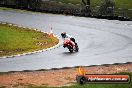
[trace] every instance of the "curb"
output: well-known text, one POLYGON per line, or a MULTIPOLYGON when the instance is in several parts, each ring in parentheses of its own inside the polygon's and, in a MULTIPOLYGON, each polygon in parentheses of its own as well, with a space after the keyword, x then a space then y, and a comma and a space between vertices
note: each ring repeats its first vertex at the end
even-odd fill
MULTIPOLYGON (((47 51, 58 48, 61 46, 62 46, 62 41, 60 37, 61 36, 55 35, 53 36, 56 37, 59 41, 59 43, 58 44, 46 49, 39 50, 31 52, 19 54, 15 55, 7 56, 0 57, 0 59, 7 58, 13 58, 14 57, 28 55, 42 52, 47 51)), ((25 28, 32 30, 36 30, 34 31, 45 33, 49 35, 51 35, 47 32, 46 32, 33 28, 20 26, 20 25, 13 24, 5 22, 0 22, 0 24, 8 24, 6 25, 17 27, 27 29, 25 28)))
MULTIPOLYGON (((45 69, 31 70, 24 70, 18 71, 14 71, 0 72, 1 73, 8 73, 21 72, 28 72, 41 71, 48 71, 55 70, 53 71, 57 70, 70 69, 76 69, 80 67, 80 66, 74 66, 70 67, 66 67, 56 68, 45 69)), ((125 62, 121 63, 117 63, 103 64, 94 65, 90 65, 86 66, 88 65, 85 66, 81 65, 81 66, 86 67, 92 67, 99 66, 103 66, 107 67, 111 65, 119 65, 128 64, 132 64, 132 62, 125 62)))

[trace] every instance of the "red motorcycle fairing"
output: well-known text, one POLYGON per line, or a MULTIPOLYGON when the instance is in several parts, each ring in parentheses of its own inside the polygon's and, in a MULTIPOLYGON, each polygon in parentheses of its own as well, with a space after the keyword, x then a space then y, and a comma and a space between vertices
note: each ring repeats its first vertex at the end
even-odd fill
POLYGON ((75 46, 75 44, 70 38, 66 38, 63 43, 63 45, 69 45, 73 47, 75 46))

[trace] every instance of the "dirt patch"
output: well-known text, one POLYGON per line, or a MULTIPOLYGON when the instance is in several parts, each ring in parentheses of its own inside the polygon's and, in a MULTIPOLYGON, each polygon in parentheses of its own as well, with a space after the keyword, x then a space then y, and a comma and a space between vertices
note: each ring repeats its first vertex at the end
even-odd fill
MULTIPOLYGON (((69 69, 52 70, 43 71, 39 71, 23 72, 14 72, 4 73, 0 75, 0 85, 3 86, 7 86, 5 87, 9 88, 28 85, 30 84, 40 86, 40 85, 53 86, 62 86, 76 83, 76 76, 78 73, 78 68, 71 68, 69 69)), ((91 74, 110 74, 122 72, 132 72, 132 63, 128 63, 126 64, 110 65, 99 66, 95 66, 85 67, 84 68, 86 72, 86 73, 91 74)))

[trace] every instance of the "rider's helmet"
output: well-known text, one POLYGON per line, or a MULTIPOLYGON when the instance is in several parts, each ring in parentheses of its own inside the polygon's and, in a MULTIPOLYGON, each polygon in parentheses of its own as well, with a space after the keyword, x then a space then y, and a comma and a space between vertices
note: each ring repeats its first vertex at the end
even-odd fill
POLYGON ((61 35, 64 39, 66 36, 66 32, 62 32, 61 35))

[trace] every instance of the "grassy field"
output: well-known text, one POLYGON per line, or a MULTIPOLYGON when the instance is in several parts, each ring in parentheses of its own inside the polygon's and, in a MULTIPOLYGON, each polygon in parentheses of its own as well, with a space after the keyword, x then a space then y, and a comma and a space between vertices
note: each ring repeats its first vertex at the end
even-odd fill
POLYGON ((115 3, 118 8, 128 9, 132 9, 132 0, 115 0, 115 3))
MULTIPOLYGON (((112 0, 115 1, 116 6, 117 8, 128 9, 132 9, 132 0, 112 0)), ((66 3, 78 4, 82 4, 81 0, 56 0, 54 1, 66 3)), ((91 5, 93 6, 97 6, 101 4, 102 0, 91 0, 91 5)), ((86 1, 87 0, 85 0, 85 1, 86 1)))
MULTIPOLYGON (((123 83, 119 84, 111 84, 113 83, 109 84, 94 84, 90 83, 92 84, 88 84, 82 85, 76 84, 72 86, 56 87, 49 87, 41 86, 37 86, 29 85, 28 88, 132 88, 132 81, 129 82, 131 83, 121 84, 123 83)), ((121 74, 126 74, 130 75, 130 76, 132 80, 132 72, 130 73, 118 73, 121 74)))
POLYGON ((14 55, 22 53, 29 52, 36 50, 44 49, 52 46, 58 43, 58 39, 49 37, 49 35, 44 33, 35 31, 33 30, 21 28, 16 27, 7 25, 5 24, 0 24, 0 56, 14 55))
MULTIPOLYGON (((115 15, 120 16, 128 17, 132 19, 132 0, 113 0, 115 4, 115 15)), ((97 6, 101 6, 103 0, 92 0, 90 1, 92 9, 96 9, 95 10, 100 8, 97 6)), ((58 2, 67 3, 78 4, 82 5, 84 4, 80 1, 82 0, 54 0, 58 2)), ((83 0, 86 1, 88 0, 83 0)))

